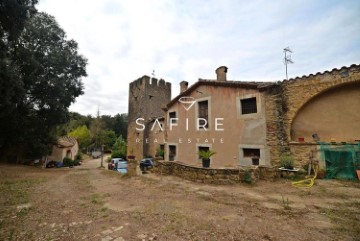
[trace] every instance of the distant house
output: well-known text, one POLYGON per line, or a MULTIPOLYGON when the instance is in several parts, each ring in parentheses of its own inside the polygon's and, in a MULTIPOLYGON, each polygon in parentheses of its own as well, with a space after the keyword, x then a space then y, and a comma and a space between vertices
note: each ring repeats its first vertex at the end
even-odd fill
POLYGON ((48 156, 47 160, 50 161, 62 162, 65 157, 67 157, 71 159, 74 159, 79 150, 79 145, 78 141, 75 137, 63 136, 58 139, 56 144, 53 145, 51 154, 48 156))

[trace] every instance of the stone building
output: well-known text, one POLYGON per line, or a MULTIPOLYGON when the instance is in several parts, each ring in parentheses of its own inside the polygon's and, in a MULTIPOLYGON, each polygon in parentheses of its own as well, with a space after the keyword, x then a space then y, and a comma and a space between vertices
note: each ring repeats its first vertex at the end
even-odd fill
POLYGON ((170 101, 170 84, 164 82, 157 102, 151 100, 155 95, 151 95, 146 86, 157 86, 149 84, 149 77, 144 77, 130 84, 129 111, 129 148, 138 160, 145 155, 155 156, 156 149, 160 147, 165 149, 165 160, 172 161, 177 161, 196 166, 201 163, 197 153, 201 150, 211 149, 217 153, 211 158, 211 167, 235 167, 240 165, 247 166, 252 164, 269 166, 276 165, 281 153, 291 151, 296 158, 297 164, 301 164, 309 159, 309 152, 313 153, 317 159, 321 159, 319 141, 339 145, 345 142, 355 145, 360 138, 360 129, 358 125, 360 118, 360 64, 296 78, 279 82, 249 82, 226 80, 227 69, 224 65, 216 69, 216 80, 200 79, 196 83, 189 87, 186 81, 180 83, 180 94, 170 101), (135 122, 140 116, 144 117, 144 125, 135 122))
POLYGON ((73 137, 66 136, 62 136, 57 140, 56 144, 53 145, 52 148, 51 154, 47 156, 47 161, 63 162, 63 159, 66 157, 71 159, 74 160, 76 155, 78 154, 79 148, 79 144, 77 138, 73 137))
POLYGON ((164 111, 162 109, 171 99, 171 83, 166 82, 162 79, 158 80, 155 78, 151 78, 148 76, 144 76, 130 83, 129 90, 128 128, 128 136, 127 143, 128 141, 127 156, 136 156, 136 159, 142 159, 144 156, 153 155, 153 146, 146 142, 146 137, 153 133, 150 132, 152 123, 157 119, 161 119, 164 115, 164 111), (138 122, 141 125, 137 125, 138 122))

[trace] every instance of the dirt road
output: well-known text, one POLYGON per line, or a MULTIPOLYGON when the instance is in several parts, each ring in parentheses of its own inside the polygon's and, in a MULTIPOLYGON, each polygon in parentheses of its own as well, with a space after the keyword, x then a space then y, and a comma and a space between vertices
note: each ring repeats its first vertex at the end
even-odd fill
POLYGON ((280 180, 276 182, 259 182, 254 185, 241 184, 230 186, 204 185, 183 180, 175 177, 151 174, 129 178, 114 172, 98 168, 101 162, 97 159, 87 161, 80 167, 56 169, 45 169, 23 166, 0 165, 0 240, 138 240, 287 240, 360 240, 360 183, 327 180, 319 180, 312 189, 293 188, 288 180, 280 180))

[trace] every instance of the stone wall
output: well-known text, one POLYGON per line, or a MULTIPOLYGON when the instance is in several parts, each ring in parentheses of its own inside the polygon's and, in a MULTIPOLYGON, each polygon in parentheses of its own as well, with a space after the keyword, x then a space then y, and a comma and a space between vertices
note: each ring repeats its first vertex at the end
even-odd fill
POLYGON ((290 128, 292 121, 301 107, 314 97, 330 89, 347 83, 356 82, 360 82, 360 65, 353 65, 349 67, 344 67, 340 69, 334 69, 331 71, 326 71, 323 73, 318 73, 314 75, 304 76, 300 78, 291 79, 283 82, 284 92, 286 97, 287 105, 287 110, 284 116, 286 124, 286 128, 287 134, 290 141, 290 128))
POLYGON ((297 145, 291 139, 291 128, 292 122, 301 108, 307 103, 315 97, 331 89, 350 83, 360 82, 360 65, 351 65, 353 66, 336 69, 322 73, 312 74, 308 76, 299 77, 281 82, 276 83, 264 94, 265 98, 267 137, 267 144, 270 151, 271 165, 278 165, 280 153, 291 151, 295 157, 296 161, 295 165, 301 165, 304 161, 308 159, 309 152, 314 148, 313 143, 297 145))
MULTIPOLYGON (((309 163, 310 157, 310 155, 312 155, 314 160, 320 161, 321 159, 320 145, 316 143, 308 142, 309 143, 304 143, 290 142, 289 145, 290 150, 293 155, 294 155, 295 159, 295 163, 297 167, 300 167, 304 165, 309 163)), ((325 166, 323 162, 319 163, 321 166, 325 166)))
POLYGON ((254 168, 245 169, 241 168, 232 168, 222 169, 205 168, 197 167, 178 162, 166 161, 156 161, 154 171, 155 172, 162 175, 172 175, 180 177, 191 181, 212 184, 233 184, 245 182, 245 173, 249 172, 253 183, 259 180, 273 180, 278 177, 278 173, 276 169, 261 166, 254 168))
POLYGON ((164 112, 161 108, 171 101, 171 83, 163 81, 162 79, 158 80, 148 76, 144 76, 130 83, 129 87, 128 130, 128 142, 127 155, 135 156, 138 161, 149 153, 146 153, 148 143, 145 142, 146 137, 149 135, 148 130, 140 131, 136 131, 136 119, 141 118, 145 119, 142 123, 146 125, 155 118, 164 117, 164 112), (141 140, 138 142, 135 140, 137 139, 141 140))

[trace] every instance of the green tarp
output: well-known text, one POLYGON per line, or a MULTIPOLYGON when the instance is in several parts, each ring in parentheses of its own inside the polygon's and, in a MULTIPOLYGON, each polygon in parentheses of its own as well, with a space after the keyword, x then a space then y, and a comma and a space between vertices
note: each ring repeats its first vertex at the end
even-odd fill
POLYGON ((326 178, 333 179, 333 178, 340 179, 357 179, 356 169, 360 169, 360 143, 357 145, 343 144, 345 145, 333 145, 326 143, 321 143, 321 150, 322 158, 325 162, 326 168, 326 178))

